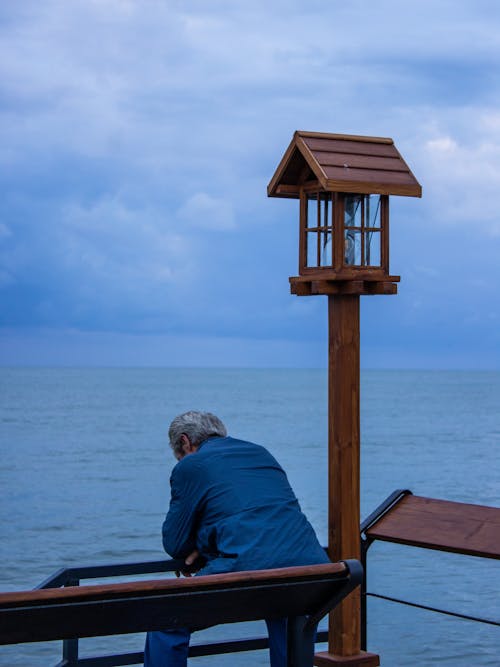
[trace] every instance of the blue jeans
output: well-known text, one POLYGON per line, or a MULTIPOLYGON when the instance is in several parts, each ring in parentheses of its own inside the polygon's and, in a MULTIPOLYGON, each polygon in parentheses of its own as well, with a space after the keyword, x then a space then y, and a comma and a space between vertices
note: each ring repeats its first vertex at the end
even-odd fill
MULTIPOLYGON (((144 667, 186 667, 187 663, 190 635, 190 630, 181 628, 172 630, 148 632, 144 652, 144 667)), ((275 620, 266 620, 269 636, 270 667, 286 667, 286 646, 287 638, 286 634, 287 622, 285 618, 275 620)))

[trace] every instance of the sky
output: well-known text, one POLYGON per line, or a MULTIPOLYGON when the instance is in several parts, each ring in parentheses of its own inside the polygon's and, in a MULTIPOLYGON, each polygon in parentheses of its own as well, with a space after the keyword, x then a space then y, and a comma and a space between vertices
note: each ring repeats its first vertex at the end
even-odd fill
POLYGON ((402 276, 398 295, 361 297, 362 368, 500 369, 500 4, 495 0, 358 1, 116 0, 3 0, 0 8, 0 365, 31 365, 323 367, 327 359, 327 298, 291 296, 287 277, 298 274, 298 202, 267 198, 266 188, 295 130, 391 137, 423 188, 423 198, 391 197, 391 273, 402 276))

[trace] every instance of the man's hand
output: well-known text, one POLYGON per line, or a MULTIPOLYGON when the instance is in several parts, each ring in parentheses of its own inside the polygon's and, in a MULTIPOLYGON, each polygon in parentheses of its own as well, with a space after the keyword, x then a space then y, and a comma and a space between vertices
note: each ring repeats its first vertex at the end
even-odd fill
MULTIPOLYGON (((200 570, 203 565, 202 561, 194 567, 192 566, 195 562, 200 556, 199 550, 195 549, 185 558, 186 569, 181 570, 182 574, 187 577, 191 577, 193 573, 194 574, 200 570)), ((176 572, 176 576, 180 576, 180 572, 176 572)))
POLYGON ((194 569, 191 567, 198 558, 200 556, 199 551, 196 549, 186 557, 185 562, 187 569, 182 571, 182 574, 187 577, 191 577, 193 573, 199 572, 200 567, 194 569))

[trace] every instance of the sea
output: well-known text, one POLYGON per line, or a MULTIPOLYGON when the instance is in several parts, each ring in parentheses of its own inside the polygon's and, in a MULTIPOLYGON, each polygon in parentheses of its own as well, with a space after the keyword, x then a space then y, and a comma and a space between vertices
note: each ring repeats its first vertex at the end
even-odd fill
MULTIPOLYGON (((0 545, 0 591, 30 590, 63 566, 138 562, 164 558, 159 531, 169 502, 169 476, 175 461, 168 445, 167 432, 170 419, 188 409, 208 410, 221 416, 231 435, 264 444, 282 464, 305 512, 323 544, 327 539, 327 378, 325 369, 36 368, 0 368, 0 482, 1 504, 0 545)), ((361 515, 366 516, 395 489, 409 489, 416 495, 500 507, 500 372, 365 371, 361 377, 361 515)), ((368 588, 370 592, 494 621, 500 621, 500 562, 377 542, 370 549, 368 561, 368 588)), ((491 667, 500 665, 500 627, 457 618, 372 597, 368 598, 368 649, 380 655, 382 667, 418 666, 491 667)), ((0 647, 0 666, 55 666, 62 658, 61 641, 0 647)), ((144 635, 128 635, 80 641, 81 657, 143 649, 144 635)), ((193 667, 268 665, 266 651, 192 659, 193 667)), ((216 627, 193 635, 193 643, 228 636, 253 636, 265 633, 263 623, 216 627)))

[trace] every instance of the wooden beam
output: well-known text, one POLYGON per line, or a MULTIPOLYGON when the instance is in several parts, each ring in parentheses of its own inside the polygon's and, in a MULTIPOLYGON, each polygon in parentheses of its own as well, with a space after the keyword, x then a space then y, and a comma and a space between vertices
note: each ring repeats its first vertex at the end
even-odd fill
POLYGON ((323 169, 314 156, 304 140, 296 132, 294 136, 296 144, 302 155, 322 186, 323 189, 326 189, 327 176, 323 169))
MULTIPOLYGON (((359 526, 360 522, 360 355, 359 296, 350 295, 346 296, 332 296, 328 298, 329 346, 328 384, 329 388, 328 408, 329 420, 328 432, 329 436, 329 512, 328 547, 330 559, 334 561, 343 558, 360 558, 359 526)), ((329 652, 345 656, 354 655, 360 652, 360 595, 358 590, 342 603, 333 614, 329 638, 329 652)))
POLYGON ((393 138, 364 136, 360 135, 353 135, 339 134, 315 132, 298 130, 294 133, 299 136, 304 137, 327 139, 337 139, 353 141, 357 141, 374 143, 393 144, 393 138))
MULTIPOLYGON (((359 525, 360 521, 360 351, 359 296, 353 295, 328 296, 329 350, 328 375, 329 394, 328 401, 329 424, 328 429, 329 462, 328 467, 328 556, 333 560, 340 554, 360 555, 359 525)), ((360 651, 361 625, 360 593, 358 589, 341 603, 330 616, 328 650, 315 655, 314 664, 318 667, 377 667, 380 663, 378 655, 360 651)))
POLYGON ((365 294, 370 295, 392 295, 397 294, 397 284, 386 282, 373 282, 365 281, 364 285, 365 287, 365 294))
POLYGON ((400 276, 394 275, 387 275, 383 270, 375 268, 366 267, 353 269, 345 268, 338 272, 334 270, 319 268, 304 269, 302 275, 290 277, 290 281, 297 282, 309 282, 313 280, 336 281, 361 281, 384 282, 400 282, 400 276))
POLYGON ((316 280, 312 277, 290 277, 289 280, 291 288, 291 293, 298 296, 333 295, 390 295, 397 294, 397 284, 385 281, 351 280, 316 280))
POLYGON ((293 138, 289 145, 278 166, 267 188, 267 192, 268 196, 275 196, 275 191, 280 179, 288 166, 291 160, 296 149, 296 145, 295 138, 293 138))
POLYGON ((380 664, 380 660, 378 655, 362 651, 358 654, 353 656, 341 656, 335 655, 325 652, 316 653, 314 659, 314 665, 317 667, 378 667, 380 664))
POLYGON ((278 196, 292 198, 298 198, 300 195, 300 187, 297 185, 281 184, 276 187, 274 194, 268 196, 278 196))
POLYGON ((326 295, 333 294, 361 294, 366 292, 364 281, 331 281, 313 280, 311 283, 311 294, 322 294, 326 295))
POLYGON ((392 195, 422 197, 422 189, 420 185, 387 183, 379 182, 371 182, 356 180, 349 180, 327 179, 325 189, 329 191, 345 192, 349 192, 361 194, 373 194, 392 195))
POLYGON ((311 296, 311 282, 303 283, 298 283, 290 281, 290 289, 291 293, 300 296, 311 296))

